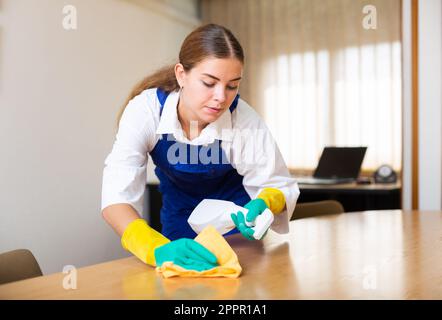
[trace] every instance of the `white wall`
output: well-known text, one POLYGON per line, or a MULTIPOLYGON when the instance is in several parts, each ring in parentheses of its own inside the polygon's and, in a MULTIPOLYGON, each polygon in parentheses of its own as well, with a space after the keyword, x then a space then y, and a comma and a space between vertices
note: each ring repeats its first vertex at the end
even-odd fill
POLYGON ((127 0, 72 0, 68 1, 50 0, 3 0, 0 6, 0 179, 0 252, 26 247, 34 253, 44 273, 61 272, 64 265, 71 264, 80 267, 129 255, 120 246, 119 239, 101 217, 100 209, 103 162, 110 150, 114 139, 116 114, 131 88, 140 78, 164 64, 175 62, 182 40, 199 23, 196 16, 196 0, 181 1, 127 0), (68 30, 62 28, 63 8, 67 3, 77 8, 78 30, 68 30))
POLYGON ((440 210, 442 206, 442 109, 442 98, 441 94, 442 86, 442 2, 439 0, 420 0, 418 14, 418 45, 419 73, 418 77, 419 85, 419 172, 419 208, 423 210, 440 210))
MULTIPOLYGON (((418 5, 418 105, 419 110, 418 119, 418 149, 419 179, 418 184, 419 210, 440 210, 442 206, 442 98, 441 93, 442 81, 442 4, 439 0, 419 0, 418 5)), ((404 155, 403 160, 403 209, 411 209, 412 189, 412 79, 411 70, 412 66, 411 55, 411 0, 403 0, 403 14, 402 25, 403 47, 403 105, 404 109, 403 126, 404 138, 403 148, 404 155)))
POLYGON ((402 208, 410 211, 412 207, 412 97, 412 45, 411 41, 412 36, 411 13, 411 0, 402 0, 402 69, 403 81, 402 86, 403 100, 403 121, 402 125, 403 139, 402 187, 402 208))

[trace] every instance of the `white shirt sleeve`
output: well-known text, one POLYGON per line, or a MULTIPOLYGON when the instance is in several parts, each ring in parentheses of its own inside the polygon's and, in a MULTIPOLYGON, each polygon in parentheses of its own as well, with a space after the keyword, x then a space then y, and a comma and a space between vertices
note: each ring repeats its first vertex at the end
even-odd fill
POLYGON ((147 164, 148 154, 154 146, 156 141, 155 131, 158 120, 155 111, 156 103, 146 91, 132 99, 126 107, 121 118, 117 135, 111 152, 105 160, 105 166, 103 171, 102 192, 102 199, 101 210, 113 204, 124 203, 130 204, 141 216, 143 212, 144 194, 146 186, 147 172, 147 164))
POLYGON ((287 233, 289 230, 288 223, 292 215, 298 198, 300 193, 297 182, 290 174, 278 147, 265 123, 253 109, 241 99, 237 108, 232 114, 233 134, 233 138, 230 157, 232 165, 243 178, 243 184, 249 196, 253 199, 265 188, 269 187, 276 188, 284 193, 286 204, 286 210, 276 215, 271 229, 279 233, 287 233))

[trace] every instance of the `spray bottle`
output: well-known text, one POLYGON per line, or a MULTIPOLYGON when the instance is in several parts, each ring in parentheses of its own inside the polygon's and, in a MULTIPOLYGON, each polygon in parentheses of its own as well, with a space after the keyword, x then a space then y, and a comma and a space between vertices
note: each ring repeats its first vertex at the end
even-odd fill
MULTIPOLYGON (((192 212, 188 219, 188 223, 198 235, 206 226, 211 225, 221 234, 225 234, 236 227, 231 218, 231 214, 240 211, 246 216, 248 211, 248 209, 241 207, 230 201, 213 199, 205 199, 198 204, 198 205, 192 212)), ((254 230, 253 237, 258 240, 261 239, 274 220, 274 215, 268 208, 252 222, 246 221, 246 225, 254 230)))

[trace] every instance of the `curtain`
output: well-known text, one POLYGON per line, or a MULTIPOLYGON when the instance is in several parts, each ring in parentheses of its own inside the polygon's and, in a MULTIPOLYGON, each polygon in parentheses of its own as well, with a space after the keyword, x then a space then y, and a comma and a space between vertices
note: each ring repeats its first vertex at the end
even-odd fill
POLYGON ((401 111, 401 0, 274 0, 201 0, 202 19, 204 23, 212 22, 224 25, 232 31, 242 44, 246 55, 244 75, 240 88, 240 95, 263 117, 279 146, 289 168, 310 170, 315 167, 324 146, 368 146, 362 169, 372 170, 383 164, 389 164, 399 171, 401 167, 401 111))

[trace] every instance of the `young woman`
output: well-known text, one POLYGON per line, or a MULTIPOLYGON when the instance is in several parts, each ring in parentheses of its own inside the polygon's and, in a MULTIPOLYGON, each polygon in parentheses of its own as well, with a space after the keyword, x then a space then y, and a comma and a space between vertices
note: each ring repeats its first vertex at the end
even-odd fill
POLYGON ((249 240, 253 239, 253 230, 245 225, 245 220, 252 221, 268 207, 276 216, 271 228, 281 234, 288 231, 288 222, 293 211, 299 194, 297 183, 290 175, 279 151, 270 133, 262 120, 246 102, 239 98, 238 91, 244 67, 244 55, 241 45, 229 30, 219 25, 209 24, 200 27, 189 34, 183 42, 179 55, 179 63, 165 68, 146 78, 134 89, 120 115, 118 132, 111 152, 106 159, 103 175, 102 204, 103 217, 121 237, 122 246, 147 264, 160 266, 164 261, 171 261, 187 269, 204 270, 217 266, 216 257, 208 250, 193 240, 196 235, 186 221, 199 202, 206 198, 228 200, 249 209, 246 218, 241 211, 231 216, 238 230, 249 240), (161 212, 162 234, 147 225, 146 221, 140 218, 146 182, 146 168, 149 153, 156 167, 155 172, 159 179, 163 202, 161 212))

